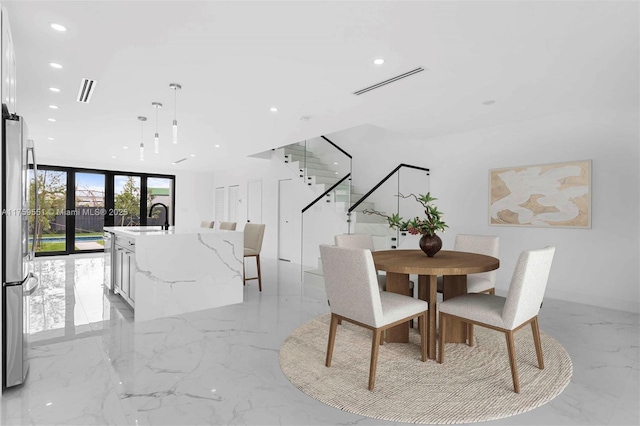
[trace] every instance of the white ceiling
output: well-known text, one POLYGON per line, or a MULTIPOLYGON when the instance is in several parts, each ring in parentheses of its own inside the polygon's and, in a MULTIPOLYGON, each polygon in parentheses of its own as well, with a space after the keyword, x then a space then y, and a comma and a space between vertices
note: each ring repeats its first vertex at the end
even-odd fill
POLYGON ((91 161, 122 170, 178 169, 211 170, 227 168, 243 157, 293 142, 367 123, 426 138, 582 108, 638 108, 638 2, 430 1, 281 2, 159 1, 3 1, 9 16, 16 53, 18 113, 26 117, 41 158, 59 163, 91 161), (420 66, 428 70, 357 97, 352 92, 420 66), (183 85, 176 98, 180 137, 178 146, 169 143, 174 104, 170 82, 183 85), (97 79, 97 87, 89 105, 75 102, 82 77, 97 79), (161 154, 152 154, 155 119, 154 100, 165 104, 159 112, 161 154), (150 117, 143 128, 147 156, 141 165, 137 148, 142 135, 138 115, 150 117), (69 31, 60 34, 49 27, 51 21, 65 25, 69 31), (60 62, 65 69, 53 70, 47 63, 60 62), (185 156, 191 159, 173 167, 170 163, 185 156), (385 65, 375 66, 372 62, 377 57, 385 58, 385 65), (60 87, 62 93, 50 93, 49 86, 60 87), (51 111, 50 103, 60 107, 51 111))

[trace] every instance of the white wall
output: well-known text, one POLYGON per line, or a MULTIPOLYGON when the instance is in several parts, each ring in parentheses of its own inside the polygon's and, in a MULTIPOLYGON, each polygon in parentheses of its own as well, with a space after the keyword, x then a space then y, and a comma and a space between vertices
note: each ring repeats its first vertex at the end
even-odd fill
POLYGON ((550 297, 617 309, 639 312, 640 257, 639 202, 640 197, 638 111, 585 110, 549 116, 463 133, 428 139, 408 137, 373 126, 364 126, 330 135, 330 139, 354 156, 354 179, 358 184, 367 186, 376 182, 401 162, 431 168, 430 187, 432 194, 439 199, 437 204, 450 228, 442 237, 445 248, 452 248, 455 233, 491 234, 500 236, 500 265, 497 290, 506 290, 519 253, 524 249, 554 245, 557 249, 546 294, 550 297), (507 227, 488 225, 488 171, 493 168, 550 163, 585 159, 593 160, 592 181, 592 229, 507 227))
POLYGON ((196 172, 188 171, 180 171, 176 173, 175 184, 175 193, 176 225, 181 226, 199 226, 202 220, 212 220, 214 216, 214 184, 213 173, 196 172))
MULTIPOLYGON (((238 185, 241 200, 237 218, 237 230, 242 231, 247 219, 246 199, 247 195, 247 182, 255 180, 262 180, 262 221, 265 225, 265 232, 261 254, 262 257, 278 258, 278 203, 279 179, 294 179, 295 175, 282 163, 268 159, 247 158, 245 166, 232 169, 214 172, 214 184, 215 188, 225 187, 225 216, 228 212, 228 186, 238 185)), ((299 216, 295 214, 293 227, 295 235, 291 236, 295 241, 299 241, 301 225, 299 216)), ((304 192, 296 193, 296 198, 306 198, 304 192)), ((290 260, 299 263, 301 257, 290 260)), ((299 190, 298 185, 293 186, 299 190)), ((215 221, 221 221, 217 217, 215 221)))

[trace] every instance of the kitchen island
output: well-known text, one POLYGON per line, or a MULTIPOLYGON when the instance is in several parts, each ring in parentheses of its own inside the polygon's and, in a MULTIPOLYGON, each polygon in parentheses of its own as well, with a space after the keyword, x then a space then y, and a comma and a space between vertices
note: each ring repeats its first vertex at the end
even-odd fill
POLYGON ((133 307, 135 321, 142 321, 243 302, 243 232, 214 230, 207 228, 190 228, 174 227, 164 230, 157 226, 143 227, 105 227, 104 231, 110 233, 112 244, 104 250, 110 254, 111 274, 108 286, 133 307))

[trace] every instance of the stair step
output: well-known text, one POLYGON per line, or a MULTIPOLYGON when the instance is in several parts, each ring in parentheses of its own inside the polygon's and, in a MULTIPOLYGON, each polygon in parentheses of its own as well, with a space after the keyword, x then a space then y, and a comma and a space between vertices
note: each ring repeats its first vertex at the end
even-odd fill
POLYGON ((339 181, 339 179, 334 177, 316 176, 309 176, 307 179, 307 183, 308 185, 319 184, 328 184, 327 188, 339 181))
POLYGON ((286 151, 304 153, 306 150, 306 148, 302 145, 298 143, 294 144, 291 144, 283 147, 284 150, 286 151))
POLYGON ((314 176, 337 177, 341 177, 344 175, 339 172, 333 170, 327 169, 308 168, 310 167, 306 168, 306 170, 303 168, 299 169, 304 171, 302 173, 306 172, 306 176, 314 176))
POLYGON ((286 154, 289 158, 289 162, 298 161, 302 167, 307 166, 311 166, 317 169, 327 169, 328 165, 322 162, 322 159, 315 157, 309 156, 305 157, 304 155, 298 155, 294 153, 286 154))
POLYGON ((357 223, 366 223, 385 224, 388 228, 388 223, 386 219, 382 216, 370 214, 365 214, 360 211, 356 211, 352 212, 351 217, 352 222, 357 223))
MULTIPOLYGON (((372 202, 362 202, 357 206, 355 210, 352 211, 361 212, 365 210, 365 209, 370 210, 375 209, 375 204, 372 202)), ((352 201, 351 203, 351 207, 352 206, 356 203, 352 201)))

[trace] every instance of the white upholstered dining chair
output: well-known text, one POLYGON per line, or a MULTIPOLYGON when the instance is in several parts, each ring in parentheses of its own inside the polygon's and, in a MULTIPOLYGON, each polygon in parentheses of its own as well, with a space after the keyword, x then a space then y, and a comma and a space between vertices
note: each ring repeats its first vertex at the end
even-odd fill
MULTIPOLYGON (((372 235, 368 234, 340 234, 334 236, 335 245, 339 247, 368 249, 373 252, 375 249, 372 235)), ((380 291, 386 291, 386 275, 377 273, 377 277, 380 291)), ((414 288, 414 281, 409 281, 410 290, 414 288)))
MULTIPOLYGON (((383 331, 393 326, 407 322, 418 315, 426 325, 428 305, 426 301, 399 294, 379 291, 377 276, 371 251, 367 249, 347 248, 325 245, 321 245, 320 250, 326 290, 331 312, 331 318, 326 358, 326 367, 331 366, 338 321, 344 320, 373 331, 368 390, 374 389, 378 353, 383 331)), ((427 339, 428 327, 421 327, 421 358, 423 362, 427 360, 427 339)))
POLYGON ((258 279, 259 291, 262 291, 260 260, 260 254, 264 236, 265 224, 261 224, 247 223, 244 228, 244 246, 243 269, 243 284, 246 285, 246 281, 258 279), (248 257, 253 257, 256 259, 257 275, 256 277, 246 277, 246 272, 244 266, 244 260, 248 257))
POLYGON ((236 222, 221 222, 219 226, 219 230, 236 230, 236 222))
MULTIPOLYGON (((544 369, 544 364, 537 317, 544 295, 553 258, 555 251, 555 247, 548 247, 541 249, 523 251, 520 255, 513 274, 508 293, 506 298, 490 294, 470 293, 447 300, 439 304, 439 362, 444 363, 445 347, 444 339, 447 321, 451 318, 467 323, 470 332, 475 324, 505 333, 514 389, 516 393, 520 393, 520 387, 514 343, 514 332, 530 323, 531 325, 539 369, 544 369)), ((469 345, 473 344, 470 338, 469 345)))
MULTIPOLYGON (((458 251, 474 253, 486 255, 498 258, 499 254, 499 237, 486 235, 457 234, 454 245, 454 250, 458 251)), ((486 272, 467 275, 467 293, 482 293, 495 294, 495 286, 497 270, 486 272)), ((437 283, 438 292, 443 293, 443 277, 439 275, 437 283)))
POLYGON ((207 228, 214 228, 215 222, 216 221, 201 221, 201 223, 200 227, 207 228))

